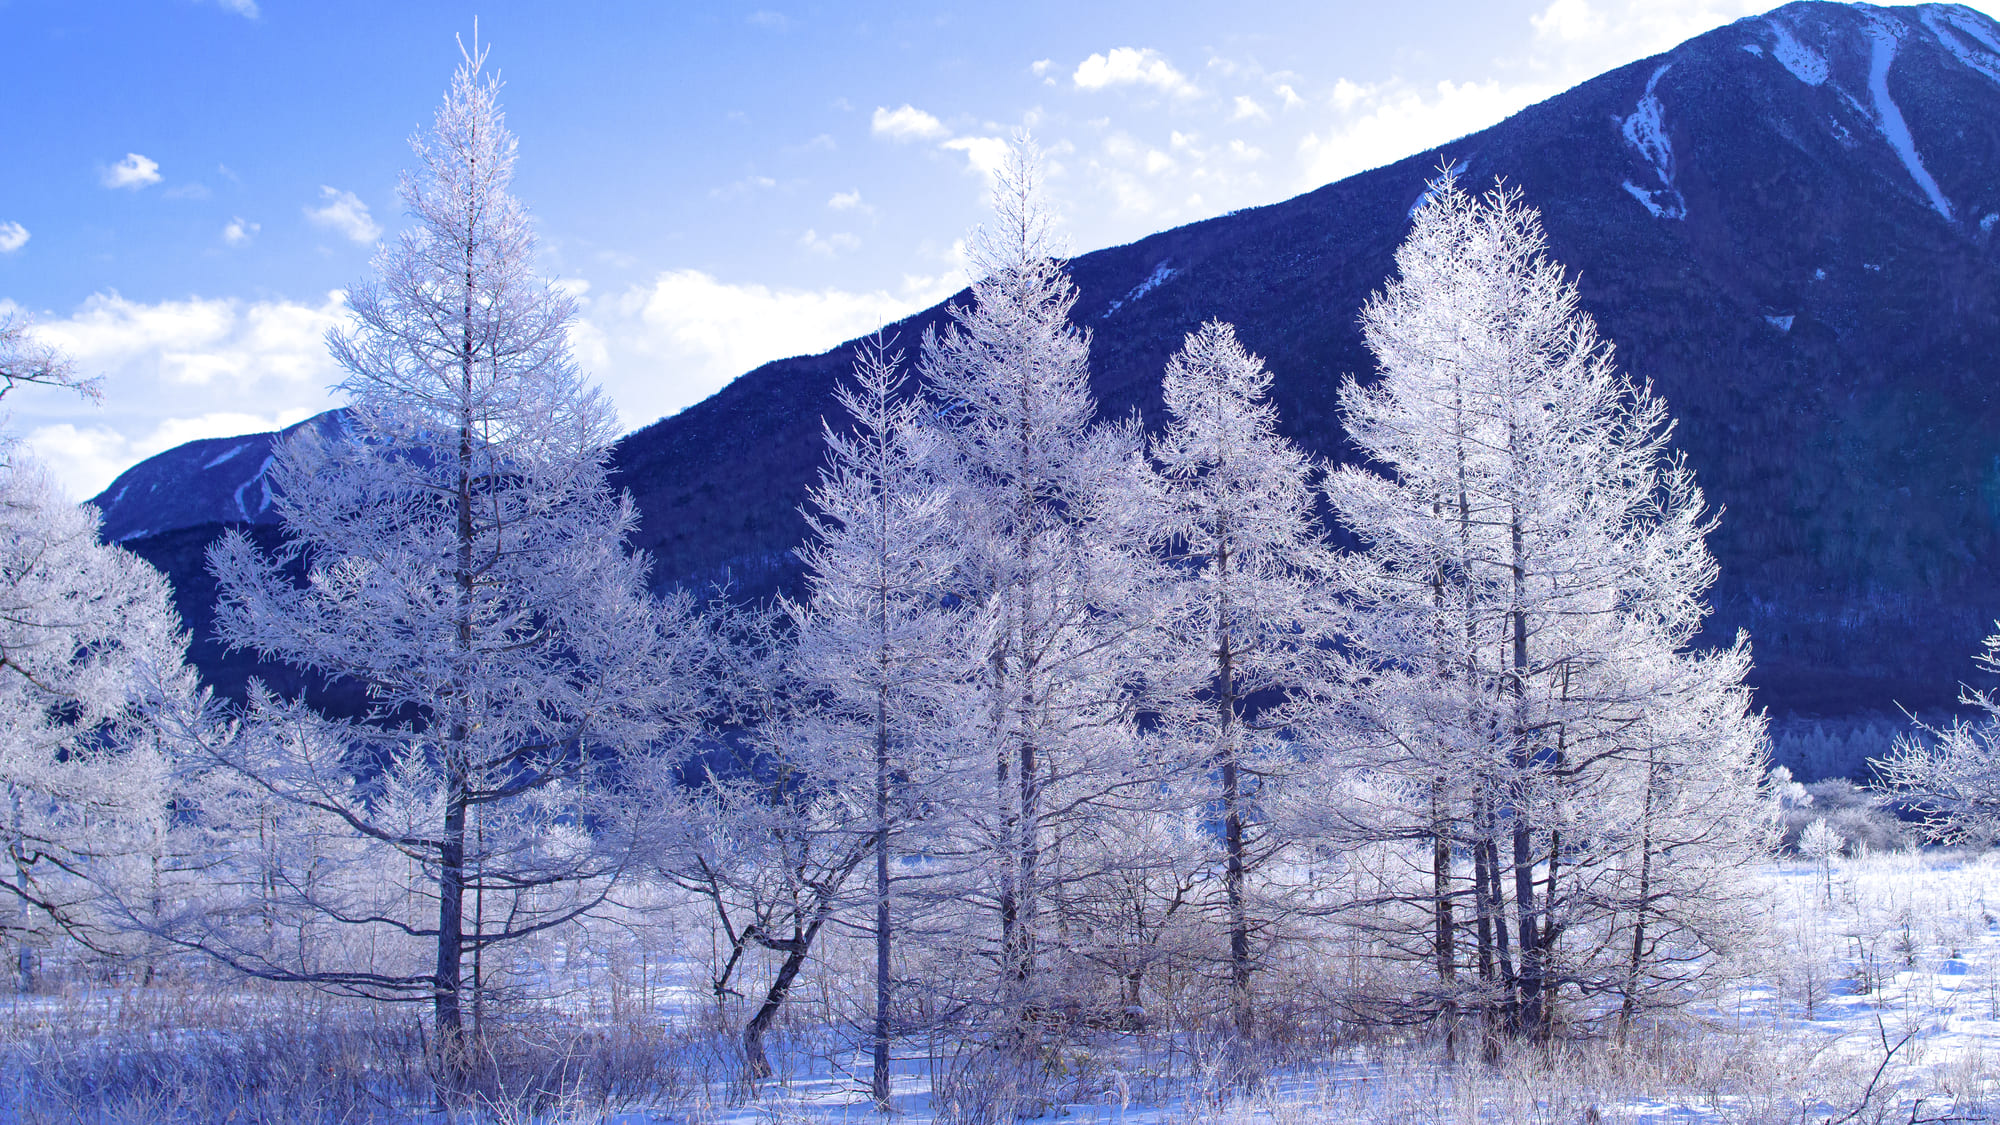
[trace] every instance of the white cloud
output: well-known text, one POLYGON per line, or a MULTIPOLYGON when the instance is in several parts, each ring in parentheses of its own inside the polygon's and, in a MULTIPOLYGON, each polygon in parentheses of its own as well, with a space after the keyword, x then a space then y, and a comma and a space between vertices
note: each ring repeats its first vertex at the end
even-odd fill
POLYGON ((861 244, 860 239, 852 234, 838 232, 822 238, 814 229, 807 229, 799 240, 799 245, 808 251, 830 257, 839 252, 857 249, 861 244))
MULTIPOLYGON (((36 336, 72 355, 80 371, 105 378, 105 406, 96 409, 70 396, 15 394, 6 398, 12 424, 77 499, 94 495, 129 464, 189 439, 274 428, 336 405, 326 389, 341 376, 325 347, 325 332, 344 322, 343 296, 330 293, 320 304, 199 298, 143 304, 112 293, 95 295, 65 318, 38 317, 36 336)), ((19 311, 0 301, 0 312, 19 311)))
POLYGON ((1539 36, 1568 41, 1585 39, 1602 34, 1605 28, 1605 20, 1601 14, 1593 10, 1588 0, 1552 0, 1548 7, 1530 18, 1539 36))
POLYGON ((1079 64, 1072 76, 1073 82, 1078 89, 1097 90, 1120 85, 1141 85, 1154 87, 1164 93, 1182 97, 1193 96, 1201 91, 1154 49, 1121 47, 1105 53, 1092 54, 1079 64))
POLYGON ((779 32, 789 31, 793 25, 791 19, 782 13, 768 10, 757 10, 747 18, 747 23, 767 30, 779 32))
POLYGON ((138 153, 128 153, 123 159, 101 171, 101 183, 108 188, 137 190, 160 181, 159 163, 138 153))
POLYGON ((865 214, 873 214, 874 208, 863 201, 861 193, 857 190, 836 193, 830 197, 826 205, 831 211, 858 211, 865 214))
POLYGON ((309 408, 294 408, 271 414, 218 411, 197 416, 165 418, 150 430, 130 434, 108 425, 79 425, 69 422, 39 426, 25 433, 23 442, 39 462, 47 466, 73 500, 87 500, 104 490, 121 473, 142 460, 189 441, 283 429, 320 411, 309 408))
POLYGON ((254 0, 215 0, 219 7, 237 14, 249 19, 257 19, 260 14, 259 4, 254 0))
POLYGON ((309 205, 303 209, 307 218, 316 225, 328 228, 357 243, 372 243, 381 237, 382 229, 373 219, 368 206, 354 193, 323 185, 321 189, 322 205, 316 208, 309 205))
POLYGON ((1762 0, 1552 0, 1531 18, 1537 51, 1529 61, 1554 76, 1564 87, 1625 63, 1670 48, 1695 35, 1738 18, 1763 11, 1770 6, 1762 0))
POLYGON ((1237 121, 1253 119, 1262 120, 1269 120, 1269 112, 1253 98, 1238 94, 1234 99, 1234 111, 1230 120, 1237 121))
POLYGON ((1356 87, 1347 92, 1350 115, 1320 131, 1309 133, 1297 144, 1302 186, 1317 186, 1403 158, 1493 124, 1505 116, 1556 92, 1557 88, 1538 84, 1504 84, 1496 80, 1480 83, 1441 82, 1431 89, 1356 87))
POLYGON ((964 136, 952 139, 939 146, 945 149, 962 152, 966 155, 969 169, 978 172, 990 180, 994 179, 1005 162, 1009 147, 1006 139, 995 137, 964 136))
POLYGON ((12 253, 22 248, 31 238, 30 232, 18 221, 0 222, 0 254, 12 253))
POLYGON ((777 186, 777 182, 774 178, 763 175, 751 175, 725 186, 710 190, 710 197, 718 199, 735 199, 763 190, 768 190, 777 186))
POLYGON ((617 402, 628 424, 643 424, 696 403, 738 376, 776 358, 818 353, 935 303, 964 284, 960 273, 919 280, 902 293, 788 289, 752 284, 730 284, 697 270, 673 270, 617 295, 588 300, 574 341, 581 364, 617 402))
POLYGON ((1294 89, 1290 84, 1281 84, 1275 87, 1274 92, 1282 99, 1285 110, 1291 110, 1304 105, 1305 101, 1294 89))
POLYGON ((260 224, 247 221, 240 217, 235 217, 225 227, 222 233, 223 241, 232 246, 238 246, 248 243, 260 229, 260 224))
POLYGON ((907 103, 893 111, 878 106, 873 113, 871 127, 873 134, 897 141, 932 140, 948 136, 950 132, 938 118, 907 103))

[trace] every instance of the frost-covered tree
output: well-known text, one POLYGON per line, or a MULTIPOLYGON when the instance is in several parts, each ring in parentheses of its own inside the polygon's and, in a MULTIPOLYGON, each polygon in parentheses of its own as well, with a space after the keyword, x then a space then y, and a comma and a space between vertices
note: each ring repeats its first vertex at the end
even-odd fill
POLYGON ((52 386, 74 390, 93 402, 101 399, 101 382, 95 378, 81 378, 76 373, 73 361, 58 349, 34 338, 30 330, 32 326, 26 317, 11 313, 0 313, 0 399, 20 385, 52 386))
POLYGON ((817 784, 844 786, 870 824, 874 882, 875 1002, 871 1088, 877 1104, 888 1105, 893 918, 891 860, 903 832, 921 818, 936 780, 938 749, 952 694, 969 685, 964 612, 948 598, 961 556, 952 532, 941 435, 929 422, 932 407, 922 395, 907 391, 899 360, 879 338, 860 349, 851 383, 836 388, 836 398, 849 417, 849 428, 825 427, 829 458, 810 500, 808 541, 798 552, 806 570, 806 597, 787 606, 795 637, 794 672, 819 706, 820 734, 833 743, 817 784))
POLYGON ((721 704, 702 754, 672 765, 657 793, 664 809, 653 862, 667 881, 707 902, 725 947, 709 983, 718 1004, 739 996, 760 951, 781 957, 741 1034, 748 1078, 756 1083, 773 1073, 763 1042, 828 925, 853 906, 850 879, 872 852, 879 835, 869 808, 865 765, 839 720, 821 709, 824 701, 798 673, 789 615, 779 608, 718 605, 707 616, 714 638, 707 675, 721 704))
POLYGON ((1147 620, 1143 506, 1145 468, 1137 427, 1099 424, 1089 382, 1089 334, 1069 322, 1077 293, 1058 257, 1036 152, 1025 140, 1013 148, 994 190, 995 221, 970 239, 975 279, 969 303, 951 306, 947 328, 926 336, 919 368, 946 419, 954 476, 951 536, 963 554, 955 591, 980 617, 975 711, 962 717, 971 756, 962 792, 979 783, 985 798, 964 797, 957 808, 983 862, 964 895, 998 915, 997 961, 999 1006, 1014 1021, 1051 998, 1040 994, 1040 957, 1057 943, 1057 920, 1046 909, 1051 890, 1083 874, 1060 854, 1066 842, 1136 785, 1143 772, 1135 736, 1135 631, 1147 620))
POLYGON ((0 884, 21 907, 5 928, 15 932, 18 981, 23 988, 33 985, 32 934, 51 922, 103 950, 118 947, 119 911, 104 900, 104 889, 121 888, 136 902, 171 886, 175 864, 168 851, 170 766, 148 718, 161 701, 190 702, 197 691, 194 673, 183 663, 186 643, 166 580, 152 566, 121 548, 100 543, 97 512, 65 500, 40 467, 10 447, 0 468, 0 781, 4 781, 7 865, 0 869, 0 884))
MULTIPOLYGON (((1649 925, 1665 866, 1710 872, 1712 913, 1677 912, 1684 939, 1726 931, 1740 898, 1725 883, 1761 838, 1749 810, 1762 775, 1763 733, 1742 689, 1746 641, 1718 656, 1689 656, 1716 568, 1703 540, 1712 523, 1686 464, 1669 453, 1665 403, 1621 374, 1560 266, 1546 258, 1539 216, 1509 188, 1471 196, 1446 173, 1433 186, 1396 258, 1397 273, 1364 309, 1363 328, 1381 377, 1342 385, 1342 421, 1367 463, 1331 474, 1327 492, 1340 519, 1366 542, 1340 565, 1342 645, 1328 677, 1348 686, 1339 760, 1351 768, 1346 801, 1326 817, 1366 838, 1424 842, 1425 878, 1405 901, 1425 908, 1426 930, 1409 944, 1436 966, 1435 1013, 1450 1021, 1462 995, 1524 1034, 1547 1034, 1556 989, 1606 987, 1617 926, 1649 925), (1668 807, 1716 809, 1721 830, 1660 844, 1668 807)), ((1626 934, 1645 957, 1666 928, 1654 920, 1652 934, 1626 934)))
POLYGON ((1157 526, 1180 581, 1168 632, 1177 666, 1162 712, 1177 739, 1191 747, 1201 769, 1216 777, 1223 846, 1223 927, 1227 935, 1232 1014, 1239 1036, 1250 1034, 1253 920, 1248 880, 1274 844, 1252 821, 1258 790, 1279 762, 1269 719, 1310 683, 1306 652, 1317 639, 1311 628, 1316 586, 1331 566, 1315 516, 1310 461, 1277 431, 1276 409, 1266 400, 1271 378, 1260 359, 1243 348, 1230 325, 1210 320, 1190 335, 1167 366, 1162 388, 1169 423, 1151 449, 1162 477, 1157 526))
MULTIPOLYGON (((1882 786, 1925 816, 1927 831, 1933 838, 1958 843, 1983 844, 2000 839, 2000 694, 1963 685, 1959 703, 1981 713, 1975 718, 1959 718, 1942 725, 1919 724, 1916 730, 1900 738, 1887 756, 1872 760, 1882 786)), ((1974 659, 1983 672, 2000 672, 2000 632, 1986 639, 1983 652, 1974 659)))
POLYGON ((688 645, 684 603, 657 604, 644 593, 645 560, 624 549, 635 509, 607 483, 606 456, 617 429, 613 409, 581 379, 567 344, 575 306, 563 290, 532 274, 534 238, 526 211, 508 192, 516 152, 481 52, 466 55, 431 129, 412 141, 421 169, 400 184, 414 227, 378 252, 375 278, 350 292, 354 329, 329 335, 351 408, 344 441, 303 432, 279 450, 272 473, 286 540, 269 556, 238 532, 209 553, 222 590, 217 627, 232 645, 366 686, 371 710, 363 719, 332 719, 268 697, 253 710, 246 735, 205 742, 219 762, 329 835, 354 864, 409 865, 407 905, 391 910, 370 887, 314 878, 323 857, 280 841, 272 881, 286 909, 326 924, 353 924, 431 948, 420 964, 289 951, 216 929, 188 938, 247 971, 372 996, 433 1002, 439 1041, 448 1056, 460 1046, 466 995, 480 1014, 482 961, 496 946, 564 924, 596 906, 625 866, 634 839, 618 799, 622 756, 640 751, 681 703, 677 661, 688 645))

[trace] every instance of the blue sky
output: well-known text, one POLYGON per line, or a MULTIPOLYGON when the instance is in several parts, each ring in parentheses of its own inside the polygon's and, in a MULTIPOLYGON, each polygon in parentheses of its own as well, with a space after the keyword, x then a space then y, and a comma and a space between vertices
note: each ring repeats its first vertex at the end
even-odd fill
POLYGON ((107 382, 101 409, 49 394, 10 394, 11 425, 81 499, 137 460, 184 440, 280 426, 336 404, 321 335, 341 319, 340 289, 366 273, 373 244, 402 224, 393 189, 412 133, 429 119, 477 15, 521 150, 515 189, 538 219, 545 270, 583 295, 577 352, 635 427, 691 404, 765 359, 823 349, 942 298, 963 283, 959 239, 982 215, 986 169, 1007 134, 1027 125, 1050 155, 1050 190, 1079 252, 1244 206, 1272 202, 1487 125, 1583 79, 1769 5, 1743 0, 1523 0, 1405 5, 1374 2, 926 4, 396 3, 287 0, 0 0, 9 175, 0 184, 0 308, 33 315, 42 333, 107 382))

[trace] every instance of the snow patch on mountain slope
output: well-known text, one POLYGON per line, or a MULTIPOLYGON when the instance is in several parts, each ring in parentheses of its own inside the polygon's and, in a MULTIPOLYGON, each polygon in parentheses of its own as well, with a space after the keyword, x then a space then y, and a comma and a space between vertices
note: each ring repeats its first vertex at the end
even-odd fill
POLYGON ((274 456, 267 456, 254 475, 235 490, 234 499, 238 511, 245 521, 253 521, 256 514, 268 510, 273 500, 267 478, 267 474, 274 461, 274 456), (261 498, 255 514, 247 507, 244 494, 251 486, 262 484, 261 498))
POLYGON ((1919 18, 1941 45, 1961 63, 1995 82, 2000 83, 2000 46, 1978 21, 1950 9, 1924 8, 1919 18), (1960 32, 1976 40, 1979 47, 1960 38, 1960 32))
POLYGON ((1826 58, 1797 40, 1784 25, 1774 20, 1766 20, 1767 25, 1774 35, 1775 41, 1771 47, 1771 56, 1796 78, 1810 86, 1820 86, 1828 78, 1829 68, 1826 58))
POLYGON ((1103 316, 1107 317, 1116 312, 1127 303, 1139 300, 1174 276, 1178 271, 1171 266, 1169 260, 1161 260, 1154 268, 1151 274, 1131 290, 1123 298, 1111 300, 1103 316))
POLYGON ((205 470, 212 469, 225 463, 239 454, 247 447, 247 443, 239 443, 206 463, 201 467, 205 470))
MULTIPOLYGON (((1413 219, 1419 210, 1432 199, 1435 193, 1431 185, 1427 183, 1425 189, 1411 206, 1408 212, 1408 217, 1413 219)), ((1463 175, 1467 169, 1468 165, 1466 161, 1462 159, 1453 163, 1450 167, 1447 174, 1451 177, 1455 178, 1463 175)))
POLYGON ((1868 59, 1868 93, 1875 101, 1875 123, 1910 173, 1938 213, 1951 222, 1951 204, 1924 166, 1923 158, 1917 155, 1917 143, 1910 135, 1910 126, 1903 121, 1903 113, 1889 95, 1889 65, 1896 61, 1897 30, 1878 19, 1870 19, 1868 23, 1869 54, 1868 59))
POLYGON ((1664 123, 1664 109, 1656 91, 1660 79, 1671 67, 1670 63, 1659 66, 1650 78, 1634 113, 1622 120, 1622 132, 1626 140, 1651 166, 1663 186, 1657 189, 1644 188, 1627 178, 1621 185, 1656 218, 1685 219, 1687 211, 1684 198, 1674 185, 1675 158, 1664 123))

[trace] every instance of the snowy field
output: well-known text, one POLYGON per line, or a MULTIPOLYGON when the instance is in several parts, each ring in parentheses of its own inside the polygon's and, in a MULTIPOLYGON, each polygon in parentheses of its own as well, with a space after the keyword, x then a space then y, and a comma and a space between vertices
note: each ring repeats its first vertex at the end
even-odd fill
MULTIPOLYGON (((1436 1041, 1371 1038, 1332 1044, 1310 1058, 1296 1044, 1240 1051, 1224 1040, 1109 1031, 1080 1034, 1007 1078, 1032 1095, 1009 1110, 989 1099, 1000 1079, 954 1045, 910 1039, 899 1044, 895 1119, 914 1124, 1027 1117, 1084 1123, 1531 1122, 1965 1122, 1994 1120, 2000 1099, 2000 856, 1903 852, 1770 867, 1768 946, 1744 951, 1736 983, 1686 1021, 1636 1034, 1627 1046, 1574 1037, 1547 1053, 1517 1046, 1496 1063, 1447 1063, 1436 1041)), ((416 1009, 356 1006, 313 996, 208 988, 180 977, 150 986, 79 987, 0 1002, 11 1077, 0 1089, 7 1122, 270 1121, 448 1121, 427 1093, 423 1021, 416 1009)), ((499 1079, 478 1114, 456 1113, 455 1122, 659 1122, 749 1125, 879 1121, 866 1096, 867 1064, 848 1032, 797 1015, 773 1037, 775 1076, 753 1093, 741 1081, 741 1062, 695 990, 664 978, 620 1011, 556 1007, 513 1017, 488 1063, 499 1079)))

